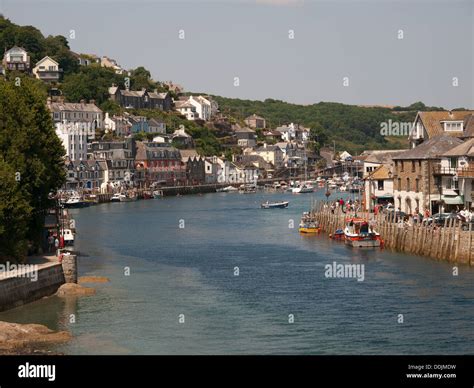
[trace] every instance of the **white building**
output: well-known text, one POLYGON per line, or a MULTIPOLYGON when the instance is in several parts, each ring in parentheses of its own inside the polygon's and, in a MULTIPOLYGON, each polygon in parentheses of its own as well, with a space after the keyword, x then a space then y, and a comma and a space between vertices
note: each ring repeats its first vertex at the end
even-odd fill
POLYGON ((59 68, 59 64, 54 60, 48 56, 46 56, 36 63, 36 65, 32 71, 36 78, 41 80, 45 82, 58 82, 60 78, 62 70, 59 68))
POLYGON ((110 117, 108 112, 106 112, 104 120, 104 127, 107 132, 115 134, 117 136, 126 136, 130 134, 131 128, 132 126, 130 122, 127 117, 121 116, 116 116, 110 117))
MULTIPOLYGON (((200 95, 198 96, 189 96, 181 97, 179 101, 175 103, 176 109, 180 111, 184 106, 188 107, 188 105, 192 106, 196 109, 194 111, 198 116, 194 115, 192 118, 188 118, 188 120, 194 119, 200 119, 208 121, 212 118, 213 111, 218 111, 216 105, 212 103, 210 99, 209 99, 200 95)), ((186 116, 188 110, 184 110, 184 114, 182 111, 182 114, 186 116)))
POLYGON ((103 114, 102 110, 95 105, 95 101, 91 100, 88 104, 83 100, 79 103, 67 103, 63 101, 56 102, 52 102, 50 98, 48 98, 47 103, 48 107, 51 112, 54 123, 82 123, 88 123, 89 132, 88 135, 90 139, 94 139, 96 130, 104 128, 103 114))
POLYGON ((192 121, 198 119, 199 115, 196 110, 196 107, 192 104, 186 101, 176 101, 175 104, 175 110, 177 111, 188 120, 192 121))
POLYGON ((66 156, 72 161, 87 160, 87 141, 90 123, 82 123, 76 122, 74 123, 56 123, 55 126, 57 135, 61 140, 66 152, 66 156))

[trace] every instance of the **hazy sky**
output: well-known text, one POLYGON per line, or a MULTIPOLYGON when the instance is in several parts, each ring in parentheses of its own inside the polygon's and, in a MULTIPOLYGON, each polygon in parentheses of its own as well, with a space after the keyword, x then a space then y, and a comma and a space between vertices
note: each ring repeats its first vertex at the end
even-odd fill
POLYGON ((126 69, 144 65, 157 80, 172 80, 183 85, 188 90, 241 98, 256 99, 274 98, 296 103, 312 104, 323 100, 357 104, 405 105, 421 100, 427 104, 452 108, 461 106, 474 108, 473 19, 473 1, 312 1, 284 0, 232 1, 193 1, 35 0, 0 0, 1 12, 17 24, 37 26, 44 34, 61 34, 68 37, 71 29, 75 31, 75 39, 69 39, 73 51, 110 56, 126 69), (343 86, 343 77, 349 77, 349 86, 343 86), (453 77, 457 77, 460 86, 453 87, 453 77), (179 30, 184 30, 185 39, 179 39, 179 30), (234 77, 239 77, 240 86, 234 86, 234 77), (294 30, 294 39, 289 39, 289 30, 294 30), (403 39, 398 39, 399 30, 403 30, 403 39))

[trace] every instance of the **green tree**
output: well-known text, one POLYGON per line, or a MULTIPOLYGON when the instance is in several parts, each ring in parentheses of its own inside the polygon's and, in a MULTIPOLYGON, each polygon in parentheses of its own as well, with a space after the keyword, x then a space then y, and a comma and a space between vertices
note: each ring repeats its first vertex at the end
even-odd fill
MULTIPOLYGON (((2 186, 0 198, 10 195, 21 196, 18 208, 12 212, 18 216, 25 217, 29 220, 24 234, 14 236, 17 240, 8 252, 13 258, 20 259, 26 242, 24 235, 34 247, 38 247, 41 242, 41 235, 43 227, 45 211, 52 205, 49 194, 56 191, 63 184, 65 177, 63 165, 64 150, 60 141, 54 131, 50 113, 45 104, 46 96, 41 86, 41 82, 24 76, 19 85, 10 81, 0 81, 0 153, 6 166, 2 166, 2 175, 9 175, 14 170, 18 192, 6 192, 5 188, 11 180, 6 179, 7 185, 2 186)), ((1 238, 11 238, 12 230, 5 221, 5 213, 0 230, 4 231, 1 238)))

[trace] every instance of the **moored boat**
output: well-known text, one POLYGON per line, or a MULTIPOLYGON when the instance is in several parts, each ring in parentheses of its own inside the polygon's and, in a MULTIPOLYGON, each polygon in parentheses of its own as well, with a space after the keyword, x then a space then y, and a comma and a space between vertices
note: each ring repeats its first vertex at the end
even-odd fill
POLYGON ((120 198, 120 202, 130 202, 135 201, 137 200, 137 196, 133 193, 126 193, 126 194, 121 196, 120 198))
POLYGON ((267 202, 261 204, 261 208, 265 209, 278 208, 287 208, 289 204, 289 202, 287 201, 275 202, 271 202, 267 201, 267 202))
POLYGON ((353 247, 381 247, 381 241, 380 234, 375 231, 369 224, 366 219, 358 218, 347 218, 346 221, 346 226, 344 230, 344 237, 345 243, 353 247))
POLYGON ((304 212, 301 219, 299 226, 299 231, 300 233, 309 234, 316 234, 320 233, 321 229, 318 221, 308 212, 304 212))
POLYGON ((117 193, 115 194, 111 197, 110 202, 121 202, 121 197, 125 196, 123 195, 125 194, 117 193))
POLYGON ((79 208, 86 207, 90 205, 90 203, 84 200, 83 200, 78 196, 72 196, 62 203, 65 208, 79 208))
POLYGON ((301 222, 299 226, 299 231, 300 233, 309 234, 316 234, 320 233, 321 229, 319 226, 320 225, 316 222, 301 222))

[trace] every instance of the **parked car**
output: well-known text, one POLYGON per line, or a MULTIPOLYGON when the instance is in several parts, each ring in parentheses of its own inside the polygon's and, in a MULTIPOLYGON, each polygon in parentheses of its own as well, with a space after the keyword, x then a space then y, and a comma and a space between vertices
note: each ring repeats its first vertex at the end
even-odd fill
POLYGON ((404 220, 407 215, 406 213, 398 210, 396 212, 394 208, 389 208, 386 212, 386 219, 389 220, 393 220, 393 216, 395 218, 395 222, 399 222, 400 220, 404 220), (395 214, 395 216, 392 215, 395 214))
POLYGON ((457 215, 454 213, 437 213, 433 215, 424 219, 423 222, 424 223, 428 225, 430 225, 434 222, 435 225, 440 226, 444 226, 445 222, 446 219, 448 223, 450 219, 456 219, 457 215))

